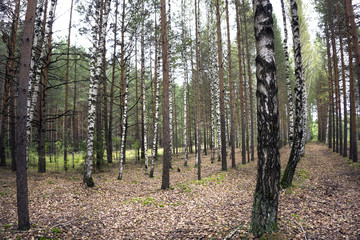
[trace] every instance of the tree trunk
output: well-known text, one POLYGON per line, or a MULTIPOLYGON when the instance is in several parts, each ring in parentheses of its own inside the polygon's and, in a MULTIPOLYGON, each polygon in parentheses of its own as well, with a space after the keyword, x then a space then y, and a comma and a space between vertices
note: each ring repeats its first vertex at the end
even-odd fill
POLYGON ((226 3, 226 8, 227 38, 227 44, 228 58, 229 84, 230 104, 230 120, 231 124, 230 139, 230 143, 231 151, 230 155, 232 164, 232 168, 236 168, 235 155, 235 128, 234 115, 233 90, 232 69, 231 48, 229 18, 228 4, 228 0, 226 0, 225 5, 226 3))
POLYGON ((281 0, 282 13, 284 30, 284 39, 283 44, 285 56, 286 74, 286 79, 287 93, 288 101, 289 121, 289 128, 288 139, 290 148, 292 147, 294 132, 294 118, 293 101, 291 85, 290 78, 289 56, 288 50, 288 46, 287 42, 288 36, 286 21, 285 7, 284 4, 283 0, 281 0))
POLYGON ((335 37, 335 34, 333 20, 333 14, 331 9, 330 11, 330 0, 327 0, 328 4, 329 22, 331 33, 331 40, 333 56, 334 76, 335 85, 335 89, 336 117, 336 152, 341 154, 342 156, 342 126, 341 113, 340 96, 339 77, 339 73, 337 53, 335 37))
MULTIPOLYGON (((355 80, 353 74, 353 51, 351 38, 350 31, 351 30, 349 24, 350 18, 349 14, 346 10, 345 13, 347 41, 349 58, 349 80, 350 84, 349 88, 350 92, 350 146, 349 159, 353 159, 353 163, 358 161, 357 145, 357 136, 356 131, 357 133, 356 124, 356 106, 355 85, 355 80)), ((345 5, 347 5, 347 3, 345 0, 345 5)))
POLYGON ((295 62, 295 99, 296 107, 295 109, 296 113, 294 135, 294 139, 289 158, 284 174, 281 180, 281 186, 284 188, 291 186, 296 167, 300 159, 300 154, 302 143, 303 136, 304 132, 304 116, 303 112, 304 112, 303 100, 305 97, 304 91, 305 83, 304 85, 303 71, 302 56, 301 51, 300 32, 298 18, 298 12, 296 0, 291 0, 290 4, 291 6, 291 24, 293 35, 295 62))
MULTIPOLYGON (((55 16, 55 12, 57 0, 51 0, 51 3, 47 23, 44 42, 44 49, 42 49, 42 56, 44 52, 44 58, 40 58, 41 61, 44 61, 44 65, 43 82, 40 87, 39 91, 40 95, 39 102, 39 119, 38 134, 39 132, 38 141, 38 155, 39 159, 38 164, 38 172, 46 172, 46 167, 45 144, 46 120, 46 114, 47 88, 49 67, 51 59, 52 41, 52 27, 54 20, 55 16), (45 49, 46 44, 47 44, 47 48, 45 49), (46 53, 46 59, 45 57, 46 53)), ((41 76, 41 70, 39 67, 37 70, 37 76, 41 76)))
POLYGON ((327 56, 328 74, 328 78, 329 98, 329 120, 328 127, 329 125, 328 132, 328 140, 329 148, 332 148, 332 144, 333 134, 332 129, 333 131, 332 125, 333 119, 332 121, 333 111, 333 101, 332 74, 332 68, 330 50, 329 35, 327 25, 325 27, 326 40, 327 56))
MULTIPOLYGON (((342 152, 343 157, 347 157, 347 122, 347 101, 346 94, 347 96, 346 88, 345 69, 344 57, 343 46, 343 40, 341 24, 340 20, 340 16, 338 7, 338 3, 336 3, 336 14, 338 27, 339 39, 341 58, 341 72, 342 80, 343 86, 342 84, 343 90, 343 98, 344 118, 344 142, 342 152)), ((340 128, 341 126, 341 120, 340 122, 340 128)), ((340 137, 340 143, 342 139, 340 137)), ((341 148, 343 146, 340 146, 340 150, 341 148)))
POLYGON ((197 147, 196 145, 197 151, 197 160, 198 176, 198 180, 201 180, 201 143, 200 122, 200 113, 201 115, 200 108, 200 46, 199 25, 199 8, 198 1, 196 0, 194 1, 195 5, 195 36, 196 40, 195 40, 196 62, 196 100, 197 98, 196 107, 196 115, 197 119, 196 123, 197 127, 196 126, 197 132, 196 130, 197 147))
POLYGON ((245 118, 244 113, 245 115, 244 108, 244 92, 243 87, 244 83, 243 81, 242 64, 242 60, 241 52, 242 54, 241 45, 241 36, 240 25, 239 4, 239 0, 235 0, 236 8, 236 15, 237 35, 237 42, 238 52, 239 72, 239 81, 240 101, 241 121, 241 131, 242 159, 242 164, 246 164, 246 151, 245 130, 245 118))
MULTIPOLYGON (((187 60, 185 56, 187 54, 186 39, 185 14, 185 10, 186 6, 184 0, 182 0, 181 4, 182 18, 182 49, 181 54, 184 70, 184 81, 183 85, 184 91, 184 159, 184 166, 188 166, 188 156, 187 131, 188 127, 187 114, 188 109, 187 106, 187 102, 188 82, 188 71, 187 60)), ((154 59, 157 60, 157 58, 154 59)), ((157 70, 156 67, 155 70, 157 70)))
POLYGON ((68 33, 67 46, 67 53, 66 62, 67 60, 66 66, 65 85, 65 107, 64 126, 64 170, 67 171, 67 142, 69 134, 68 127, 67 119, 68 105, 68 98, 69 92, 68 94, 69 89, 68 85, 69 75, 69 66, 70 62, 69 58, 70 48, 70 41, 72 22, 72 21, 73 0, 71 0, 70 16, 68 33))
POLYGON ((16 164, 17 168, 16 173, 17 199, 18 225, 19 230, 26 230, 30 228, 28 201, 27 169, 26 157, 27 151, 27 137, 26 133, 27 107, 27 98, 29 82, 29 77, 31 58, 31 50, 33 43, 33 34, 35 14, 37 2, 36 0, 28 0, 24 26, 23 40, 21 48, 19 85, 18 88, 18 102, 17 115, 16 142, 17 147, 16 158, 16 164))
POLYGON ((256 237, 260 237, 264 233, 277 230, 277 221, 280 172, 279 135, 278 112, 278 104, 276 74, 274 43, 273 23, 272 16, 272 6, 268 0, 255 0, 255 28, 256 48, 258 52, 256 59, 257 93, 256 93, 258 105, 257 109, 258 133, 258 168, 257 182, 254 197, 250 230, 256 237))
MULTIPOLYGON (((254 161, 254 132, 253 105, 253 96, 252 83, 251 70, 250 65, 251 67, 250 59, 250 55, 248 39, 248 34, 245 34, 246 54, 247 58, 247 62, 248 82, 249 89, 250 109, 250 136, 251 140, 250 141, 251 157, 251 161, 254 161)), ((246 11, 243 11, 244 17, 244 19, 245 33, 249 32, 248 31, 247 26, 246 11)), ((245 1, 243 1, 244 7, 245 5, 245 1)))
POLYGON ((154 132, 153 141, 152 158, 150 172, 149 177, 150 175, 150 178, 154 177, 154 167, 155 163, 157 160, 157 151, 158 135, 159 115, 159 93, 160 89, 159 86, 160 86, 158 78, 158 43, 157 24, 157 20, 156 11, 155 13, 155 56, 154 71, 155 71, 154 75, 155 93, 154 92, 155 100, 154 123, 154 132))
POLYGON ((169 111, 169 71, 168 64, 169 66, 167 51, 168 53, 167 41, 168 43, 167 36, 167 31, 166 8, 166 0, 161 0, 161 32, 162 52, 163 86, 163 145, 164 149, 163 162, 163 167, 162 182, 161 189, 166 189, 170 187, 170 177, 169 173, 171 152, 170 146, 169 111))

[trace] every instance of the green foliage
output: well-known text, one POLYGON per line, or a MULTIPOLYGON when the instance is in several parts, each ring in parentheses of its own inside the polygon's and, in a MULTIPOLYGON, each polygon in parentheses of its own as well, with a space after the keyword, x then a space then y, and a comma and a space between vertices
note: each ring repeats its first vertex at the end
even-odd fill
POLYGON ((308 171, 304 169, 300 169, 297 171, 297 175, 303 179, 308 179, 309 171, 308 171))
POLYGON ((50 230, 55 234, 58 234, 62 232, 61 229, 55 227, 50 230))
POLYGON ((1 193, 0 191, 0 196, 6 196, 7 194, 7 192, 3 191, 1 193))
POLYGON ((213 175, 208 177, 201 180, 194 181, 191 183, 195 183, 203 186, 207 186, 207 185, 215 183, 218 184, 222 183, 225 177, 225 173, 221 173, 219 174, 213 175))

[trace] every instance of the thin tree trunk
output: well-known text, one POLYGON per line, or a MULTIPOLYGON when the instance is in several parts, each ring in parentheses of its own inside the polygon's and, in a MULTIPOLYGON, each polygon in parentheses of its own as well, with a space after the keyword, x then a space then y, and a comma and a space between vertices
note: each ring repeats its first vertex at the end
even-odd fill
POLYGON ((118 0, 116 0, 115 7, 115 13, 114 34, 114 39, 115 39, 114 43, 112 61, 112 75, 110 91, 110 99, 109 114, 108 135, 108 142, 107 157, 108 163, 112 163, 113 161, 113 144, 112 140, 113 122, 113 115, 114 95, 115 80, 116 62, 116 54, 117 48, 116 50, 117 42, 117 31, 118 11, 118 7, 119 3, 118 0))
MULTIPOLYGON (((343 90, 343 98, 344 118, 344 141, 342 154, 344 158, 347 156, 347 122, 347 101, 346 94, 347 96, 346 88, 345 69, 344 59, 343 44, 342 28, 341 27, 340 16, 338 7, 338 3, 336 3, 336 14, 338 27, 339 39, 341 58, 341 72, 342 80, 343 86, 342 84, 343 90)), ((340 127, 341 125, 341 120, 340 122, 340 127)))
POLYGON ((288 101, 289 121, 289 128, 288 139, 290 148, 292 147, 294 132, 294 116, 293 101, 291 85, 290 78, 289 56, 288 50, 288 46, 287 42, 288 36, 286 20, 285 8, 283 0, 279 0, 281 1, 282 12, 284 31, 284 39, 283 44, 285 56, 286 74, 286 79, 287 93, 288 101))
MULTIPOLYGON (((251 67, 250 58, 250 52, 249 47, 248 34, 246 34, 245 35, 246 55, 247 59, 247 63, 248 81, 249 90, 250 106, 250 137, 251 161, 254 161, 254 122, 253 115, 254 117, 253 110, 253 96, 252 83, 251 70, 250 65, 251 67)), ((249 32, 248 31, 247 26, 246 11, 243 11, 244 17, 244 19, 245 33, 249 32)), ((245 1, 243 1, 243 4, 245 8, 245 1)))
MULTIPOLYGON (((39 127, 38 133, 39 131, 38 141, 39 139, 38 148, 38 153, 39 157, 38 166, 38 172, 46 172, 46 167, 45 144, 46 120, 46 114, 47 88, 49 67, 51 59, 52 41, 52 27, 54 20, 55 16, 55 12, 57 0, 51 0, 51 3, 49 11, 49 17, 48 17, 45 35, 45 42, 47 45, 47 49, 42 49, 42 56, 46 51, 46 57, 39 59, 44 61, 44 67, 43 82, 39 91, 41 95, 39 101, 39 127)), ((39 67, 37 70, 37 76, 41 76, 41 70, 39 67)))
POLYGON ((264 233, 277 230, 277 220, 278 206, 280 171, 279 136, 278 105, 275 58, 274 47, 273 43, 274 39, 272 13, 272 6, 268 0, 255 0, 255 33, 257 54, 256 61, 257 91, 257 99, 258 105, 257 109, 258 133, 258 171, 256 189, 255 189, 250 230, 256 237, 260 237, 264 233))
MULTIPOLYGON (((349 80, 350 84, 349 88, 350 92, 350 146, 349 159, 353 159, 353 163, 358 161, 357 145, 357 136, 356 131, 357 133, 356 124, 356 106, 355 85, 355 80, 353 74, 353 51, 351 39, 350 30, 351 30, 349 24, 350 18, 349 14, 346 10, 345 12, 346 28, 347 40, 349 59, 349 80)), ((345 5, 349 4, 345 0, 345 5)))
POLYGON ((196 60, 196 90, 197 94, 196 98, 197 98, 196 108, 197 108, 196 112, 197 122, 196 120, 197 129, 196 133, 197 143, 197 160, 198 176, 198 180, 201 180, 201 143, 200 122, 200 52, 200 48, 199 27, 199 8, 198 1, 196 0, 194 1, 195 5, 195 35, 196 41, 195 39, 196 60))
POLYGON ((158 135, 159 115, 159 93, 160 89, 159 86, 160 86, 158 78, 158 42, 157 25, 157 21, 156 12, 155 15, 155 56, 154 71, 155 71, 154 75, 155 93, 154 92, 155 100, 154 123, 154 129, 153 144, 151 164, 150 173, 149 175, 151 179, 154 175, 154 167, 155 163, 157 160, 157 151, 158 135))
MULTIPOLYGON (((183 16, 182 21, 182 48, 181 55, 183 63, 184 71, 184 81, 183 85, 184 91, 184 152, 184 166, 188 166, 188 156, 187 131, 188 127, 187 114, 188 109, 187 106, 187 102, 188 82, 188 70, 187 61, 186 56, 185 58, 187 48, 186 45, 186 39, 185 18, 185 10, 186 6, 184 0, 182 0, 181 4, 182 16, 183 16)), ((155 60, 157 60, 156 57, 155 60)), ((155 70, 157 70, 156 67, 155 70)))
POLYGON ((338 65, 338 60, 336 52, 337 52, 336 46, 335 35, 332 10, 330 10, 330 0, 328 0, 328 9, 330 18, 329 21, 331 33, 331 40, 333 56, 334 76, 335 77, 334 82, 335 80, 335 94, 336 100, 335 98, 336 106, 336 152, 341 154, 342 156, 342 126, 341 115, 340 94, 338 65))
POLYGON ((328 140, 329 148, 332 148, 332 144, 333 134, 332 129, 333 131, 332 125, 333 119, 332 121, 333 111, 333 101, 332 74, 332 68, 330 50, 329 35, 327 25, 325 27, 326 40, 327 56, 328 74, 328 78, 329 98, 329 120, 328 127, 329 125, 328 132, 328 140))
POLYGON ((298 18, 298 12, 296 0, 291 0, 291 17, 292 19, 291 24, 293 35, 295 62, 295 90, 296 116, 295 120, 294 139, 289 158, 284 174, 281 180, 282 187, 286 188, 291 186, 296 167, 300 159, 300 154, 302 142, 304 132, 304 118, 303 111, 304 113, 303 100, 305 97, 304 91, 305 83, 304 85, 303 71, 302 56, 301 51, 300 32, 298 18))
POLYGON ((18 230, 26 230, 30 228, 28 201, 27 169, 27 138, 26 132, 27 132, 26 122, 27 118, 27 99, 29 83, 29 78, 31 59, 31 50, 33 43, 33 35, 35 14, 37 2, 36 0, 28 0, 24 26, 23 41, 21 48, 19 85, 18 88, 18 102, 17 115, 16 142, 17 147, 16 158, 16 164, 17 168, 16 173, 17 201, 18 225, 18 230))
POLYGON ((170 146, 169 111, 169 70, 168 66, 169 64, 168 60, 167 33, 166 7, 166 0, 161 0, 161 32, 162 52, 163 86, 163 144, 164 148, 163 163, 163 167, 162 182, 161 189, 166 189, 170 187, 170 177, 169 173, 171 152, 170 146))
POLYGON ((69 136, 68 129, 67 117, 68 107, 68 102, 69 88, 68 84, 69 78, 69 66, 70 62, 69 58, 70 50, 70 45, 72 22, 72 20, 73 0, 71 0, 70 16, 68 33, 67 46, 67 55, 66 62, 67 60, 66 66, 65 85, 65 107, 64 126, 64 170, 67 171, 67 148, 68 148, 67 144, 68 136, 69 136))
POLYGON ((241 46, 241 38, 240 33, 241 35, 240 26, 239 3, 239 0, 235 0, 236 7, 236 14, 237 34, 237 42, 238 52, 239 72, 239 81, 240 101, 241 121, 241 135, 242 155, 242 164, 246 164, 246 151, 245 130, 245 126, 244 105, 244 93, 243 86, 244 84, 243 79, 241 53, 242 53, 241 46))
POLYGON ((232 164, 232 168, 236 168, 235 155, 235 128, 234 115, 233 90, 232 69, 231 49, 230 32, 229 15, 228 4, 228 0, 226 0, 225 5, 226 3, 226 13, 227 33, 227 41, 228 61, 229 80, 230 108, 230 120, 231 124, 230 139, 230 143, 231 151, 230 155, 232 164))

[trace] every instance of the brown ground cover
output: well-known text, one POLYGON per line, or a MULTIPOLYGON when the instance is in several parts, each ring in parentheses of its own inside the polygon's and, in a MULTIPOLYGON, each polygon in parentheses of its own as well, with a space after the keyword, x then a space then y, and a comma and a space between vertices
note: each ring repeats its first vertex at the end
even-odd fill
MULTIPOLYGON (((223 239, 231 233, 232 239, 253 238, 248 233, 252 202, 256 178, 256 161, 243 165, 238 164, 238 168, 222 172, 220 161, 211 165, 209 156, 204 156, 202 165, 203 179, 197 182, 197 170, 194 166, 194 155, 190 158, 189 167, 183 167, 183 156, 177 156, 174 161, 174 168, 171 172, 171 190, 160 190, 162 165, 157 163, 154 179, 149 179, 140 164, 125 164, 124 181, 117 180, 118 164, 113 165, 94 175, 96 186, 92 188, 86 188, 81 179, 82 175, 76 171, 67 173, 48 172, 44 174, 29 173, 30 209, 31 229, 27 231, 17 231, 15 176, 9 169, 0 169, 0 239, 165 239, 223 239)), ((334 153, 324 145, 310 142, 306 147, 306 153, 298 165, 293 188, 281 190, 279 206, 279 232, 276 237, 284 239, 360 239, 360 165, 352 163, 334 153)), ((287 146, 281 149, 282 168, 286 167, 289 151, 287 146)), ((237 160, 241 153, 236 152, 237 160)))

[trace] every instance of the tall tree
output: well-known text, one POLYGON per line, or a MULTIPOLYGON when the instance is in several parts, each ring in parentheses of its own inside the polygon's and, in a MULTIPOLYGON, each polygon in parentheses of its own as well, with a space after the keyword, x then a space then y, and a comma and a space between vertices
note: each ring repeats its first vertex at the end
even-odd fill
MULTIPOLYGON (((252 82, 251 71, 250 54, 248 36, 248 34, 245 34, 246 53, 247 63, 248 83, 249 89, 250 109, 250 136, 251 140, 250 141, 251 157, 251 161, 254 161, 254 132, 253 105, 253 97, 252 82)), ((245 0, 243 0, 244 12, 243 10, 245 33, 249 32, 248 31, 247 24, 247 20, 245 8, 245 0)))
MULTIPOLYGON (((184 69, 183 68, 184 74, 184 81, 183 85, 184 91, 184 152, 185 150, 184 157, 184 166, 187 166, 188 160, 188 154, 187 133, 188 126, 187 115, 187 101, 188 81, 188 69, 186 56, 187 47, 186 42, 186 38, 185 15, 186 6, 184 0, 182 0, 181 8, 182 14, 182 48, 181 55, 183 63, 184 69)), ((155 61, 157 60, 155 57, 155 61)), ((156 72, 156 67, 155 70, 156 72)))
POLYGON ((272 14, 272 6, 268 0, 255 0, 255 33, 257 54, 256 61, 257 91, 257 112, 258 134, 258 144, 257 148, 258 154, 258 168, 257 182, 254 197, 250 230, 256 236, 260 236, 265 233, 277 230, 277 221, 280 172, 279 135, 278 112, 277 84, 276 79, 276 68, 275 63, 273 23, 272 14))
MULTIPOLYGON (((347 93, 346 89, 345 68, 344 57, 343 44, 343 40, 341 23, 339 10, 338 3, 335 4, 336 10, 336 15, 339 38, 339 40, 341 59, 341 70, 343 94, 343 98, 344 118, 344 141, 342 154, 345 158, 347 155, 347 130, 348 132, 347 123, 347 96, 346 98, 347 93)), ((341 119, 340 122, 341 124, 341 119)), ((341 138, 340 141, 342 140, 341 138)))
POLYGON ((290 0, 291 8, 291 24, 293 36, 293 46, 295 58, 295 90, 296 116, 295 120, 294 139, 289 158, 284 174, 281 180, 281 186, 285 188, 291 186, 296 167, 300 159, 300 155, 302 148, 302 143, 304 131, 304 111, 305 85, 303 75, 303 69, 301 48, 300 31, 298 14, 298 10, 296 0, 290 0))
POLYGON ((21 47, 20 66, 20 71, 18 91, 17 125, 16 132, 16 143, 17 147, 16 158, 16 164, 17 168, 16 173, 17 199, 18 223, 18 228, 21 230, 26 230, 30 228, 28 201, 27 169, 26 157, 27 151, 27 137, 26 133, 27 107, 27 101, 31 55, 31 51, 33 43, 34 25, 35 14, 37 2, 36 0, 28 0, 23 35, 23 42, 21 47))
MULTIPOLYGON (((346 33, 347 43, 348 47, 349 63, 349 80, 350 84, 349 88, 350 92, 350 147, 349 158, 356 162, 358 161, 357 141, 356 130, 357 132, 356 125, 356 107, 355 84, 355 80, 353 74, 353 51, 351 38, 350 29, 351 31, 350 23, 351 19, 349 15, 349 12, 345 11, 346 33)), ((345 1, 346 8, 347 10, 347 1, 345 1)))
MULTIPOLYGON (((51 4, 50 6, 48 19, 43 22, 46 22, 46 27, 43 47, 40 58, 40 61, 43 61, 44 70, 43 72, 43 80, 39 89, 39 97, 40 95, 39 102, 39 109, 38 132, 38 172, 45 172, 46 170, 45 142, 46 122, 46 114, 47 92, 47 87, 51 57, 52 43, 52 28, 55 17, 55 12, 57 0, 51 0, 51 4)), ((36 76, 39 77, 42 75, 41 73, 42 69, 37 68, 37 72, 36 76)))
POLYGON ((15 55, 17 35, 19 21, 20 7, 20 0, 17 0, 15 4, 14 14, 13 15, 10 35, 8 43, 8 59, 6 64, 5 83, 5 92, 8 88, 9 93, 4 96, 5 100, 4 101, 2 113, 2 119, 0 121, 1 126, 0 141, 0 166, 5 166, 6 164, 4 141, 5 135, 5 116, 8 114, 6 109, 8 104, 4 103, 9 99, 10 103, 10 107, 9 111, 11 128, 10 132, 11 138, 10 137, 11 147, 12 169, 14 172, 16 169, 16 161, 15 154, 16 156, 15 133, 15 108, 14 104, 15 92, 15 59, 15 55))
POLYGON ((222 49, 222 37, 221 30, 220 9, 220 5, 219 0, 216 0, 216 15, 217 37, 218 56, 219 78, 220 100, 220 113, 221 135, 221 152, 222 170, 227 170, 227 161, 226 157, 227 153, 226 148, 227 148, 226 141, 226 137, 225 133, 226 129, 225 124, 225 98, 224 77, 222 49))
MULTIPOLYGON (((155 94, 154 92, 155 100, 154 123, 154 129, 153 144, 152 155, 150 172, 149 176, 152 177, 154 176, 154 167, 155 163, 157 160, 157 153, 158 135, 159 115, 159 96, 160 86, 158 76, 158 62, 159 64, 158 57, 158 32, 156 11, 155 14, 155 55, 154 78, 155 90, 154 88, 155 94)), ((186 147, 184 151, 187 151, 186 147)))
POLYGON ((242 149, 241 147, 242 157, 242 164, 246 164, 246 150, 245 131, 245 118, 244 113, 245 115, 244 104, 244 92, 243 85, 244 87, 242 68, 242 58, 241 53, 242 55, 241 40, 240 20, 239 5, 239 0, 235 0, 236 15, 237 35, 238 58, 239 66, 239 83, 240 101, 241 121, 241 141, 242 149))
POLYGON ((163 145, 164 149, 163 160, 163 167, 162 182, 161 189, 166 189, 170 187, 170 177, 169 173, 170 167, 170 158, 171 152, 170 145, 169 112, 169 71, 168 64, 169 66, 167 51, 168 53, 167 40, 167 31, 166 8, 166 0, 161 0, 161 31, 162 53, 162 59, 163 81, 163 145))
POLYGON ((294 128, 294 118, 293 101, 291 85, 290 76, 289 57, 287 40, 288 38, 285 9, 284 2, 285 1, 281 0, 282 13, 284 30, 284 35, 283 46, 285 55, 286 73, 286 81, 287 91, 288 101, 289 121, 289 127, 288 138, 290 149, 291 147, 293 142, 294 128))
POLYGON ((232 69, 231 49, 230 32, 229 14, 228 5, 228 0, 226 0, 225 5, 226 3, 225 9, 226 7, 226 13, 227 33, 227 41, 228 61, 229 82, 230 106, 230 120, 231 124, 230 137, 230 141, 231 153, 230 155, 232 164, 232 168, 236 168, 235 155, 235 123, 234 119, 233 90, 232 69))
POLYGON ((68 84, 69 78, 69 70, 70 58, 69 60, 70 52, 70 43, 71 35, 72 21, 73 1, 74 0, 71 0, 70 17, 68 31, 67 48, 66 61, 66 66, 65 85, 65 107, 64 126, 64 168, 66 172, 67 170, 67 147, 68 149, 67 143, 68 137, 69 137, 67 111, 68 113, 68 102, 69 88, 68 84))
POLYGON ((194 0, 195 6, 195 36, 196 64, 196 91, 197 89, 196 98, 197 99, 196 106, 196 115, 197 119, 196 122, 197 128, 196 134, 197 144, 196 149, 197 147, 197 160, 198 176, 198 180, 201 180, 201 143, 200 122, 200 113, 201 115, 200 108, 200 39, 199 34, 200 36, 199 29, 199 9, 198 0, 194 0))

